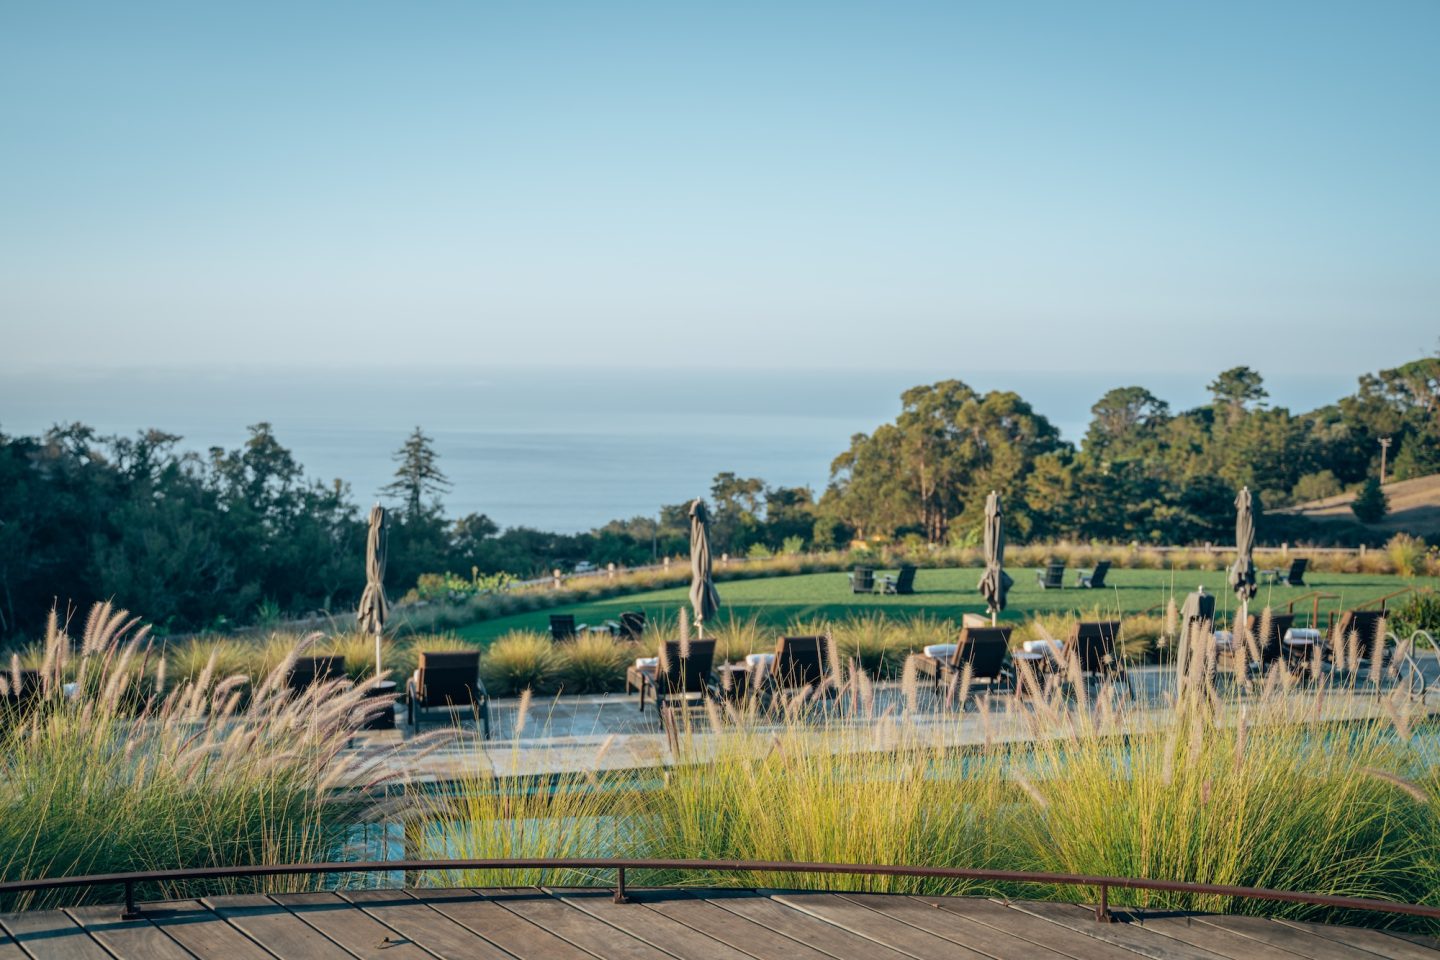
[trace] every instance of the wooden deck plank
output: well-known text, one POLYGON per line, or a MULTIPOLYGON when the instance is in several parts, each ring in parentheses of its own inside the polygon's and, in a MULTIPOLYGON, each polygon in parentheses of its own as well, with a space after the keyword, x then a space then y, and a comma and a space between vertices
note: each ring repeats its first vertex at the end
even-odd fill
POLYGON ((975 897, 941 897, 915 895, 914 899, 931 904, 941 909, 955 912, 974 921, 1008 933, 1077 960, 1134 960, 1145 955, 1128 946, 1095 937, 1084 932, 1043 919, 1023 910, 987 899, 975 897))
POLYGON ((25 952, 9 934, 0 929, 0 960, 28 960, 25 952))
MULTIPOLYGON (((1314 960, 1351 960, 1363 949, 1320 936, 1309 931, 1279 923, 1274 920, 1262 917, 1235 915, 1198 917, 1197 922, 1236 933, 1314 960)), ((1365 950, 1374 957, 1381 956, 1365 950)))
POLYGON ((430 955, 398 932, 383 924, 332 891, 271 894, 272 900, 351 954, 364 960, 430 960, 430 955))
POLYGON ((1135 923, 1102 924, 1095 921, 1092 908, 1070 903, 1039 901, 1002 901, 1001 905, 1027 913, 1089 937, 1125 948, 1152 960, 1231 960, 1226 955, 1175 940, 1162 934, 1147 930, 1143 924, 1135 923))
POLYGON ((184 900, 147 904, 143 907, 145 918, 202 960, 270 960, 273 956, 196 900, 184 900))
POLYGON ((122 909, 117 905, 93 905, 69 908, 65 911, 98 942, 119 960, 194 960, 194 955, 145 918, 122 920, 118 917, 122 909))
POLYGON ((111 954, 97 942, 68 914, 58 911, 29 911, 0 915, 0 924, 24 953, 35 960, 112 960, 111 954))
POLYGON ((353 956, 321 933, 263 894, 240 894, 204 898, 201 902, 226 921, 281 960, 349 960, 353 956))
POLYGON ((591 960, 591 955, 499 905, 468 889, 407 889, 410 895, 426 905, 478 934, 522 960, 591 960))
POLYGON ((508 910, 577 947, 605 960, 667 960, 671 955, 655 948, 538 889, 528 891, 480 888, 477 892, 508 910))
POLYGON ((437 912, 400 890, 341 890, 340 895, 386 926, 398 932, 408 940, 438 957, 460 959, 481 958, 488 960, 511 960, 511 955, 469 930, 437 912))
POLYGON ((705 897, 706 901, 720 908, 750 920, 775 932, 800 941, 834 958, 864 957, 868 960, 904 960, 908 955, 815 917, 752 891, 709 891, 705 897))
POLYGON ((952 958, 984 958, 983 954, 952 941, 912 926, 893 917, 871 910, 855 910, 856 905, 832 894, 804 892, 777 892, 771 893, 774 900, 877 943, 885 944, 919 960, 948 960, 952 958))
POLYGON ((703 899, 707 892, 702 890, 668 891, 671 897, 650 897, 650 891, 641 891, 636 900, 645 907, 707 935, 713 939, 739 949, 760 960, 836 960, 835 955, 823 952, 808 944, 786 936, 754 921, 723 909, 703 899), (683 892, 684 896, 672 896, 683 892))
MULTIPOLYGON (((570 905, 660 950, 679 957, 704 957, 708 960, 753 960, 752 956, 655 911, 647 910, 637 902, 616 904, 610 890, 546 888, 548 892, 570 905)), ((663 896, 674 897, 674 891, 651 892, 650 897, 663 896)))
MULTIPOLYGON (((1157 913, 1146 912, 1137 920, 1146 929, 1185 943, 1197 946, 1235 960, 1290 960, 1303 955, 1205 922, 1197 916, 1187 913, 1157 913)), ((1117 917, 1122 915, 1120 911, 1116 911, 1117 917)))
POLYGON ((1276 922, 1308 931, 1316 935, 1358 948, 1392 960, 1440 960, 1440 949, 1391 935, 1389 932, 1346 926, 1332 926, 1304 921, 1281 919, 1276 922))
POLYGON ((842 900, 873 910, 997 960, 1075 960, 1048 948, 1018 937, 1011 932, 979 923, 954 910, 943 910, 937 906, 904 896, 888 894, 873 894, 845 893, 842 900))

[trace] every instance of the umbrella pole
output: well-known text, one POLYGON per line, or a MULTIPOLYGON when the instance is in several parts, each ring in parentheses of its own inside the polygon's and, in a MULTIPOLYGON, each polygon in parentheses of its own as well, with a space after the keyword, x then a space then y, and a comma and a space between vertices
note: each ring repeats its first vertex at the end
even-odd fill
POLYGON ((375 632, 375 683, 379 683, 382 666, 382 645, 383 629, 377 628, 375 632))

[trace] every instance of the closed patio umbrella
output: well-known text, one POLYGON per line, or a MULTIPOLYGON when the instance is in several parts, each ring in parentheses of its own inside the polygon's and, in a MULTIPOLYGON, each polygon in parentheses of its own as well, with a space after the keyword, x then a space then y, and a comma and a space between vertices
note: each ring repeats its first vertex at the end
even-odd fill
POLYGON ((375 634, 375 667, 377 679, 381 671, 381 646, 384 628, 388 613, 388 603, 385 595, 383 583, 385 571, 387 546, 386 511, 377 503, 370 512, 366 556, 366 585, 360 601, 357 618, 360 629, 375 634))
POLYGON ((690 536, 692 580, 689 596, 693 609, 698 633, 703 638, 703 623, 717 612, 720 600, 712 579, 711 553, 708 536, 708 513, 703 502, 696 498, 690 509, 690 536))
POLYGON ((1003 514, 998 493, 993 491, 987 496, 984 523, 984 539, 985 571, 977 586, 986 602, 994 625, 997 613, 1005 608, 1008 590, 1013 584, 1013 580, 1003 569, 1004 540, 1003 529, 1003 514))
POLYGON ((1228 584, 1235 593, 1240 605, 1240 616, 1235 629, 1240 630, 1244 628, 1249 600, 1257 594, 1255 567, 1253 560, 1256 531, 1252 497, 1247 487, 1242 487, 1235 500, 1236 514, 1236 545, 1237 555, 1234 565, 1228 569, 1228 584))

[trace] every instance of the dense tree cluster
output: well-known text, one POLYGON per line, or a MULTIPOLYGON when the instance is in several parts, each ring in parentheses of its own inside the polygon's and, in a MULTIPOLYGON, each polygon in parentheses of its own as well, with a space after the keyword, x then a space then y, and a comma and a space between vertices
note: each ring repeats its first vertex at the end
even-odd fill
MULTIPOLYGON (((1440 471, 1440 358, 1430 357, 1361 378, 1355 394, 1305 415, 1270 406, 1260 374, 1244 366, 1223 372, 1210 385, 1211 403, 1179 413, 1140 386, 1112 389, 1094 405, 1089 430, 1078 448, 1062 440, 1053 425, 1014 392, 981 393, 954 379, 905 391, 896 420, 855 438, 832 463, 830 483, 818 500, 808 488, 772 487, 760 479, 720 473, 710 488, 715 549, 733 554, 842 545, 857 537, 907 537, 933 543, 975 542, 986 493, 993 488, 1005 495, 1011 534, 1017 540, 1068 537, 1184 543, 1228 536, 1235 487, 1247 484, 1269 508, 1357 487, 1377 473, 1378 439, 1391 437, 1391 475, 1398 480, 1440 471)), ((111 598, 169 628, 186 629, 353 604, 363 586, 364 517, 345 483, 311 479, 263 422, 238 449, 185 452, 177 436, 152 430, 133 438, 101 436, 81 425, 56 426, 40 437, 0 436, 0 637, 33 634, 53 603, 111 598)), ((452 571, 530 575, 584 561, 633 565, 687 550, 687 502, 663 506, 657 516, 617 520, 586 534, 565 535, 518 527, 504 530, 482 513, 449 520, 439 498, 449 486, 429 438, 417 428, 397 454, 397 476, 384 492, 394 505, 388 569, 391 583, 407 589, 423 573, 452 571)), ((1376 489, 1356 512, 1374 516, 1376 489)))

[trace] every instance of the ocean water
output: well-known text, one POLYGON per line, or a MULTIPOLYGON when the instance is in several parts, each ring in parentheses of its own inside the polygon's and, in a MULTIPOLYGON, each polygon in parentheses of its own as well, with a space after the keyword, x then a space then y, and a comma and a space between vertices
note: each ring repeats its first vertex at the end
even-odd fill
MULTIPOLYGON (((1211 374, 1001 371, 985 369, 882 371, 531 369, 475 370, 439 366, 428 370, 277 369, 0 371, 0 432, 34 434, 55 423, 81 421, 105 433, 131 434, 151 426, 181 435, 185 449, 232 448, 244 442, 247 425, 267 420, 313 478, 346 480, 359 504, 369 503, 394 473, 393 453, 417 424, 431 436, 453 487, 443 500, 451 516, 483 511, 499 523, 568 532, 588 530, 615 518, 656 515, 660 506, 704 495, 720 470, 823 491, 831 462, 856 432, 867 432, 897 415, 900 392, 913 385, 955 376, 979 390, 1015 389, 1074 442, 1084 435, 1092 403, 1110 387, 1140 383, 1181 409, 1202 402, 1211 374)), ((1354 390, 1354 377, 1305 375, 1269 382, 1274 403, 1308 410, 1354 390)))

